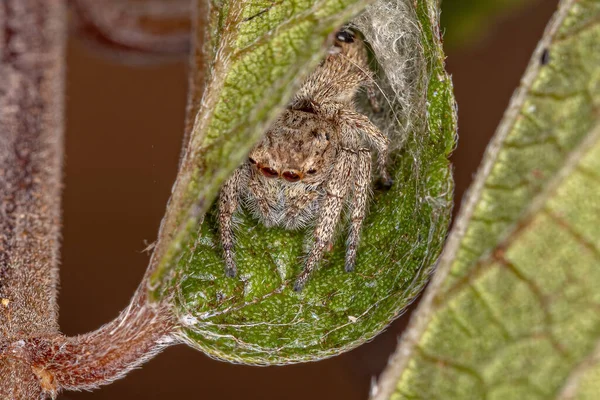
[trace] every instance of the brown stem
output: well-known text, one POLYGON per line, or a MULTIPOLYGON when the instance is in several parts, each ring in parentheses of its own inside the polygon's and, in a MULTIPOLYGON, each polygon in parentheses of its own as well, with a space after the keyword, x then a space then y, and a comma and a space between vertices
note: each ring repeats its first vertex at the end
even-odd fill
POLYGON ((155 355, 169 345, 174 343, 173 332, 175 327, 167 305, 161 305, 154 307, 148 305, 144 296, 139 296, 133 300, 130 306, 120 314, 118 318, 93 332, 75 337, 56 336, 52 338, 34 338, 25 342, 24 356, 33 366, 42 380, 46 378, 51 382, 54 392, 61 389, 70 390, 92 389, 120 378, 155 355))
MULTIPOLYGON (((31 382, 37 385, 37 398, 45 396, 55 397, 62 390, 89 390, 111 382, 124 376, 130 371, 154 356, 163 349, 176 341, 173 335, 175 327, 168 305, 164 304, 154 307, 148 304, 144 295, 137 295, 128 308, 121 313, 119 317, 94 332, 74 337, 66 337, 59 334, 25 337, 0 346, 0 360, 20 373, 28 370, 31 382)), ((13 373, 13 377, 2 384, 7 388, 13 388, 5 394, 11 399, 31 399, 32 393, 24 393, 19 396, 15 394, 23 382, 23 377, 13 373)), ((145 293, 144 289, 137 293, 145 293)))
POLYGON ((59 243, 61 167, 63 126, 62 122, 64 84, 65 0, 1 0, 0 5, 0 398, 39 398, 40 386, 30 366, 15 358, 2 357, 8 343, 28 337, 54 335, 58 333, 56 300, 57 266, 59 243))
POLYGON ((119 378, 172 342, 173 322, 167 303, 151 306, 147 304, 145 281, 128 308, 113 321, 94 332, 71 338, 61 335, 58 330, 56 301, 57 265, 59 242, 62 144, 66 24, 66 0, 0 0, 0 399, 37 399, 49 396, 55 397, 61 389, 90 389, 119 378))

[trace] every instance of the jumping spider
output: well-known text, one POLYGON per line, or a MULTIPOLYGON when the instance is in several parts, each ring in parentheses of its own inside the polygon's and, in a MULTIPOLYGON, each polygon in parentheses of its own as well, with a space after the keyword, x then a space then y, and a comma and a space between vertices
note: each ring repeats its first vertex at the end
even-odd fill
POLYGON ((367 63, 367 55, 363 41, 351 31, 345 29, 336 33, 334 45, 326 58, 304 82, 288 106, 249 154, 247 162, 240 166, 222 187, 219 200, 219 224, 227 276, 235 276, 233 217, 242 202, 266 227, 277 226, 292 229, 314 226, 314 240, 304 267, 294 286, 295 291, 301 290, 327 249, 331 248, 335 229, 345 203, 349 206, 350 223, 344 270, 353 271, 362 223, 365 217, 371 182, 371 147, 376 151, 378 171, 385 185, 389 187, 391 180, 386 170, 388 139, 368 118, 355 110, 354 99, 359 88, 366 87, 372 106, 377 107, 372 94, 373 77, 367 63))

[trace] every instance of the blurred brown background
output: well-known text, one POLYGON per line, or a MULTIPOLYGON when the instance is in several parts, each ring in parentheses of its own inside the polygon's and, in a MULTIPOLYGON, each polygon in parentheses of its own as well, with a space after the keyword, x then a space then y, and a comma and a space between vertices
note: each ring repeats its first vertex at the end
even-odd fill
MULTIPOLYGON (((72 39, 68 51, 67 118, 63 239, 60 299, 60 326, 65 334, 74 335, 93 330, 114 318, 128 303, 146 268, 149 256, 142 250, 154 240, 176 172, 183 127, 186 92, 186 70, 184 62, 137 68, 114 64, 88 51, 83 43, 72 39)), ((219 362, 182 345, 171 348, 122 380, 91 393, 66 393, 61 399, 259 399, 263 400, 278 399, 366 399, 372 378, 381 372, 407 322, 406 314, 372 342, 346 354, 317 363, 280 367, 247 367, 219 362)), ((502 17, 483 40, 466 48, 448 50, 447 68, 452 73, 459 107, 459 146, 453 157, 457 189, 457 203, 470 182, 488 142, 543 30, 556 5, 556 0, 541 0, 532 5, 502 17)))

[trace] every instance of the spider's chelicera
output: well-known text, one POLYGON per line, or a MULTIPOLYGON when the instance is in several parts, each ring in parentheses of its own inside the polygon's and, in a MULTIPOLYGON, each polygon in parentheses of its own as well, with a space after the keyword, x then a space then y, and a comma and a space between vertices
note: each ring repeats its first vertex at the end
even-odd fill
POLYGON ((242 203, 265 225, 295 229, 311 226, 313 239, 303 270, 295 282, 294 290, 301 290, 326 251, 332 246, 335 229, 344 206, 348 206, 350 219, 345 264, 346 272, 354 269, 361 228, 366 213, 371 184, 371 151, 376 150, 378 171, 385 185, 391 185, 391 180, 386 170, 388 139, 368 118, 355 110, 354 101, 357 91, 364 86, 372 99, 373 77, 368 65, 365 45, 351 30, 342 30, 336 33, 334 46, 326 58, 304 82, 287 108, 272 125, 261 140, 251 151, 247 161, 237 169, 221 190, 219 201, 219 225, 227 276, 234 277, 237 271, 234 254, 234 231, 232 218, 242 203))

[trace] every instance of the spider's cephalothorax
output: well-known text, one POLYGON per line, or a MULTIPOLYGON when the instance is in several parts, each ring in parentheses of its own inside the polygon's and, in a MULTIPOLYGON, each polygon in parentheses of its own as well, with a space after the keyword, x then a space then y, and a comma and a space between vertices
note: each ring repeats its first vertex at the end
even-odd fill
POLYGON ((314 239, 303 270, 293 288, 300 291, 326 250, 331 247, 336 226, 343 208, 348 205, 350 218, 345 267, 347 272, 353 270, 371 183, 371 149, 376 151, 378 172, 386 185, 392 184, 386 170, 388 139, 368 118, 355 110, 354 99, 358 90, 364 86, 370 94, 373 81, 368 65, 364 43, 349 30, 343 30, 336 33, 334 46, 326 58, 304 82, 287 109, 273 124, 262 139, 252 150, 247 161, 237 169, 221 190, 219 202, 219 224, 227 276, 236 276, 232 219, 240 204, 244 204, 265 226, 279 226, 291 229, 311 226, 314 239))

